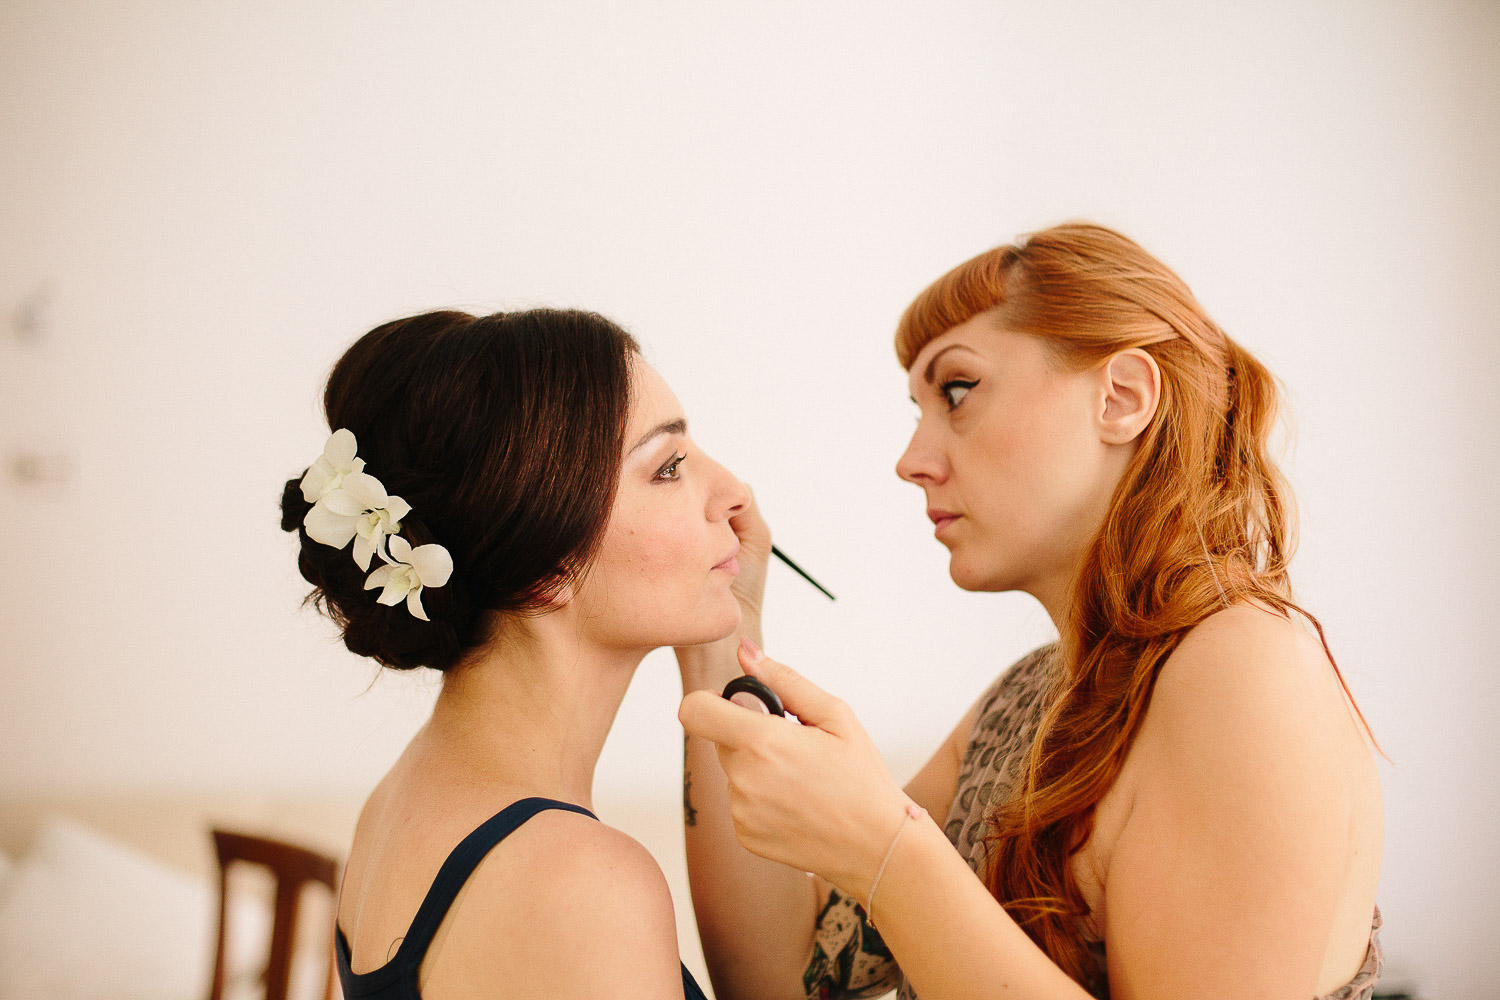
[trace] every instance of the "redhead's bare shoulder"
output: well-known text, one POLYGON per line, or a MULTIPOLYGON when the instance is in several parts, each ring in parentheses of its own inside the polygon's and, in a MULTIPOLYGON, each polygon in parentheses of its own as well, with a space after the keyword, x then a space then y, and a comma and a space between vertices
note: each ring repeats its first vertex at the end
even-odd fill
POLYGON ((1110 981, 1120 995, 1153 996, 1208 992, 1218 995, 1318 995, 1324 983, 1346 981, 1364 953, 1379 852, 1379 792, 1374 766, 1323 644, 1299 621, 1250 604, 1221 610, 1190 631, 1163 664, 1130 757, 1133 769, 1127 814, 1110 846, 1105 885, 1110 981), (1357 947, 1330 956, 1330 930, 1337 920, 1340 934, 1352 935, 1357 947), (1351 872, 1374 852, 1367 885, 1351 872))
POLYGON ((1343 789, 1362 782, 1372 767, 1360 724, 1320 640, 1300 618, 1289 618, 1253 604, 1241 604, 1214 614, 1188 633, 1162 666, 1133 751, 1133 779, 1138 791, 1153 786, 1177 798, 1204 791, 1209 802, 1225 787, 1277 781, 1291 771, 1330 802, 1343 798, 1343 789))
POLYGON ((1171 760, 1171 771, 1178 772, 1192 760, 1212 762, 1215 768, 1254 768, 1271 758, 1314 760, 1317 748, 1349 747, 1356 730, 1351 709, 1322 643, 1298 617, 1289 618, 1267 608, 1247 602, 1216 612, 1186 635, 1161 668, 1139 736, 1144 756, 1171 760))
POLYGON ((432 974, 444 977, 440 987, 445 995, 466 995, 478 989, 524 981, 548 985, 547 995, 664 996, 681 989, 673 905, 665 877, 652 855, 631 836, 587 816, 562 810, 547 810, 534 816, 504 840, 475 871, 465 887, 461 913, 449 931, 443 958, 432 974), (524 942, 524 948, 496 948, 496 941, 524 942))
POLYGON ((1232 712, 1236 705, 1251 707, 1265 699, 1277 700, 1297 696, 1325 698, 1338 684, 1332 665, 1320 641, 1300 618, 1287 616, 1257 604, 1241 603, 1214 613, 1188 633, 1163 664, 1152 699, 1153 707, 1160 701, 1164 709, 1215 708, 1232 712))

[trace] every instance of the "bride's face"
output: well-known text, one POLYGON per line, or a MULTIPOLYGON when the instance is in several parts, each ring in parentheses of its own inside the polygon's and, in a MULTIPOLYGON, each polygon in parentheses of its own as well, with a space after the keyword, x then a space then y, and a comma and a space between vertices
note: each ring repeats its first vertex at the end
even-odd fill
POLYGON ((637 357, 632 359, 632 401, 617 492, 602 542, 588 572, 574 590, 573 608, 580 623, 596 641, 623 649, 704 643, 727 636, 738 626, 740 611, 730 587, 737 571, 738 540, 728 520, 750 501, 747 487, 692 442, 682 405, 652 366, 637 357))

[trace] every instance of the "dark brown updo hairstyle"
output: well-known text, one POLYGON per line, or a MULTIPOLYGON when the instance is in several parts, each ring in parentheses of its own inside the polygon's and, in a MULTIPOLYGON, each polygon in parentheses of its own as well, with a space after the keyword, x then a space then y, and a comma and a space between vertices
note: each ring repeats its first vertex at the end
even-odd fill
POLYGON ((587 567, 601 539, 613 503, 630 405, 630 362, 639 347, 630 334, 597 313, 570 310, 539 309, 478 317, 457 311, 433 312, 385 323, 358 339, 335 365, 325 386, 324 407, 330 429, 349 428, 370 474, 412 506, 399 532, 413 547, 433 542, 446 546, 455 567, 446 586, 423 589, 422 600, 430 622, 414 617, 403 604, 379 605, 348 545, 340 550, 310 539, 302 523, 311 506, 301 494, 301 474, 287 481, 282 498, 282 529, 300 533, 299 570, 314 589, 308 598, 340 626, 346 648, 389 667, 450 669, 487 638, 487 612, 532 613, 587 567))

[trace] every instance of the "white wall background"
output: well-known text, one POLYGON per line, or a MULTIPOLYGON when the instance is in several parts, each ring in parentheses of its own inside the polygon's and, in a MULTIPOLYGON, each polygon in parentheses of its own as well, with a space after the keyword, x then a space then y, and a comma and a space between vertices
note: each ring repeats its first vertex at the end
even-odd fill
MULTIPOLYGON (((1026 230, 1081 216, 1123 228, 1181 272, 1219 321, 1286 380, 1297 429, 1288 468, 1304 511, 1297 579, 1393 763, 1383 768, 1389 833, 1381 897, 1390 961, 1432 996, 1491 996, 1500 977, 1500 749, 1491 718, 1497 699, 1496 375, 1500 375, 1500 9, 1488 2, 1403 4, 765 3, 5 3, 0 14, 0 455, 67 455, 72 476, 52 485, 0 479, 0 794, 229 788, 347 793, 373 785, 426 712, 434 685, 421 677, 378 677, 297 604, 304 590, 276 512, 281 483, 316 457, 326 432, 316 409, 321 378, 346 344, 378 321, 433 307, 587 306, 625 322, 685 402, 700 442, 753 484, 781 545, 839 594, 831 605, 779 566, 772 570, 768 647, 853 703, 898 770, 913 767, 999 669, 1050 632, 1030 598, 959 593, 913 489, 891 473, 913 421, 889 334, 909 297, 952 264, 1026 230)), ((678 689, 669 654, 645 662, 600 766, 599 791, 668 793, 679 781, 678 689)))

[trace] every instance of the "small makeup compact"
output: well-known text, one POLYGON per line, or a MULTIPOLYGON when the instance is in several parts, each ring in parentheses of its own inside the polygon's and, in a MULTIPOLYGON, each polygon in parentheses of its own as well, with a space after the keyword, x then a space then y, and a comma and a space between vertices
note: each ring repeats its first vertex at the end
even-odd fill
MULTIPOLYGON (((754 709, 761 708, 773 715, 785 717, 786 713, 781 699, 770 687, 756 678, 747 675, 733 678, 723 689, 722 697, 747 708, 754 709)), ((771 553, 831 600, 835 599, 833 595, 781 551, 773 545, 771 553)))
POLYGON ((747 708, 756 708, 761 707, 743 699, 756 698, 768 713, 778 716, 785 716, 785 709, 778 695, 767 685, 756 678, 747 675, 733 678, 722 691, 723 697, 747 708))

